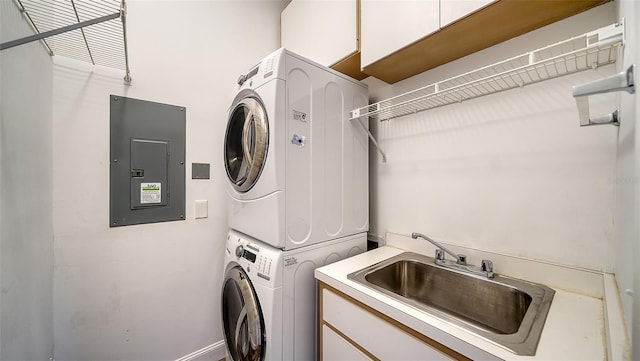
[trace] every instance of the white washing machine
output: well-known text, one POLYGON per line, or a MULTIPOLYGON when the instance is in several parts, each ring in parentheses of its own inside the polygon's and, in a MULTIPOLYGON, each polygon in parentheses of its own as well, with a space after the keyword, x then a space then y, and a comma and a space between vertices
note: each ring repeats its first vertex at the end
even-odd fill
POLYGON ((368 105, 368 90, 365 84, 280 48, 240 77, 229 112, 224 149, 224 161, 228 178, 228 225, 232 228, 281 249, 293 249, 353 234, 365 232, 369 229, 368 204, 368 138, 364 128, 347 117, 350 110, 368 105))
POLYGON ((302 361, 315 360, 316 352, 317 325, 315 268, 361 253, 366 251, 366 233, 354 235, 295 250, 285 251, 278 249, 235 231, 231 230, 227 237, 224 266, 224 278, 222 290, 222 319, 228 357, 232 361, 291 360, 302 361))

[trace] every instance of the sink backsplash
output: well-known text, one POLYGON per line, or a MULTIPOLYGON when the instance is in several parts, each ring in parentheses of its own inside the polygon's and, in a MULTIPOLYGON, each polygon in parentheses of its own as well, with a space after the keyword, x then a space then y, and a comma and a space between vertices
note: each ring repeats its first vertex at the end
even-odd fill
MULTIPOLYGON (((482 259, 489 259, 493 261, 494 272, 500 275, 509 276, 543 284, 552 287, 578 293, 589 296, 599 298, 603 298, 603 274, 600 272, 538 260, 465 247, 449 243, 445 240, 436 240, 455 252, 466 254, 468 264, 480 264, 482 259)), ((432 244, 424 240, 411 238, 410 234, 401 234, 386 232, 386 245, 397 248, 411 251, 433 257, 436 249, 432 244)))

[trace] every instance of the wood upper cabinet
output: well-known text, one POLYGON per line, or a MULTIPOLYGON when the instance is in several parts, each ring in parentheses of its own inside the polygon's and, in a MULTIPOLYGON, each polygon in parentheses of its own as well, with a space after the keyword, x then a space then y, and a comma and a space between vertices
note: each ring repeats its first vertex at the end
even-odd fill
MULTIPOLYGON (((440 29, 426 36, 403 40, 413 42, 400 49, 388 49, 391 53, 385 54, 375 53, 378 60, 367 64, 364 59, 369 59, 369 44, 377 39, 366 39, 369 33, 365 28, 365 24, 370 24, 366 10, 367 1, 362 0, 362 72, 389 83, 394 83, 486 48, 610 1, 611 0, 498 0, 494 1, 484 0, 440 0, 440 11, 443 20, 440 29)), ((386 29, 391 23, 401 27, 405 18, 396 18, 391 11, 387 18, 387 24, 378 24, 386 29)), ((432 24, 431 16, 420 15, 425 23, 432 24)), ((429 0, 418 0, 407 3, 425 3, 429 0)), ((381 2, 396 3, 388 0, 377 0, 381 2)))
POLYGON ((458 20, 470 15, 493 2, 497 0, 440 0, 440 29, 451 24, 458 20))
POLYGON ((361 7, 361 65, 363 69, 369 65, 411 44, 417 40, 427 36, 439 30, 439 16, 440 0, 414 0, 408 1, 386 0, 362 0, 361 7))
POLYGON ((307 0, 292 0, 281 13, 281 46, 309 59, 326 66, 333 67, 348 61, 359 61, 350 71, 352 75, 343 69, 336 69, 354 77, 361 79, 367 76, 360 74, 359 57, 359 0, 335 0, 329 1, 307 0))
POLYGON ((536 29, 605 3, 612 0, 370 0, 292 0, 281 14, 281 45, 303 56, 360 80, 372 76, 388 83, 394 83, 536 29))

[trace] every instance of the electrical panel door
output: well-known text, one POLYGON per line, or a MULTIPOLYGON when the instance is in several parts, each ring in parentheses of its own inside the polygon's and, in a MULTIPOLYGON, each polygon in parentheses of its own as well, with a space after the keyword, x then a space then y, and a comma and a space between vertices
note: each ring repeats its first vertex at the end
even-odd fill
POLYGON ((185 143, 186 109, 182 107, 111 95, 110 100, 110 120, 111 124, 110 141, 110 227, 185 219, 185 143))

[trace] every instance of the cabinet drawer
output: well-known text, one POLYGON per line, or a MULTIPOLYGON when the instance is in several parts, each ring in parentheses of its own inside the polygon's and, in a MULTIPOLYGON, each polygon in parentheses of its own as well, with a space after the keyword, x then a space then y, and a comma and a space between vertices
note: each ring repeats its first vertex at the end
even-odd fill
POLYGON ((322 354, 323 360, 330 361, 370 361, 374 360, 368 356, 325 324, 322 327, 322 337, 323 343, 322 354))
POLYGON ((382 360, 392 359, 397 360, 416 360, 420 359, 437 360, 467 360, 467 358, 399 323, 395 324, 372 313, 370 308, 352 299, 348 300, 330 289, 321 287, 321 315, 323 328, 327 325, 337 330, 352 342, 368 352, 376 358, 382 360))

